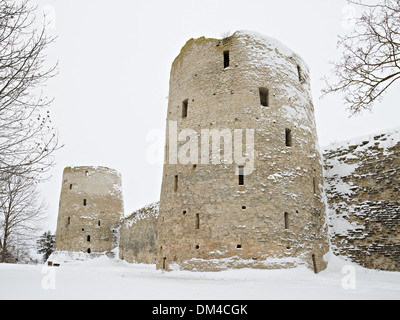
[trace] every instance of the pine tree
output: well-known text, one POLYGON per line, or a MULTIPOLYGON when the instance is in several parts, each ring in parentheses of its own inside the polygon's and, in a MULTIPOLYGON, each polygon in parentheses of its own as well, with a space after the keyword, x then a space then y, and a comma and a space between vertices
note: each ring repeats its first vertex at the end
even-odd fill
POLYGON ((37 251, 39 254, 43 254, 43 258, 45 262, 46 261, 54 250, 55 248, 55 235, 52 235, 50 231, 43 233, 43 235, 37 241, 37 251))

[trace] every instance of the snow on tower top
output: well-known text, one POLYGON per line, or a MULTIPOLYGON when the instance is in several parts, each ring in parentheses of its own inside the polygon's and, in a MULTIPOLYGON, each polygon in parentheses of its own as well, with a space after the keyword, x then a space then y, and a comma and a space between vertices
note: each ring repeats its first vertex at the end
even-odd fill
POLYGON ((253 37, 256 41, 264 43, 267 46, 273 49, 277 49, 280 53, 289 57, 296 55, 293 51, 281 42, 278 40, 274 38, 266 36, 254 31, 244 30, 240 30, 234 33, 235 34, 247 35, 253 37))
MULTIPOLYGON (((276 67, 280 66, 284 67, 287 66, 287 58, 292 59, 294 63, 296 63, 304 78, 303 80, 309 79, 309 67, 301 57, 295 52, 289 48, 284 44, 278 40, 274 38, 263 35, 257 32, 245 30, 241 30, 236 32, 231 36, 237 36, 238 38, 247 37, 252 38, 257 45, 253 46, 251 51, 252 55, 252 60, 258 63, 262 63, 264 65, 273 65, 276 67), (277 54, 270 54, 271 51, 277 54)), ((296 80, 297 75, 291 74, 294 78, 296 80)))

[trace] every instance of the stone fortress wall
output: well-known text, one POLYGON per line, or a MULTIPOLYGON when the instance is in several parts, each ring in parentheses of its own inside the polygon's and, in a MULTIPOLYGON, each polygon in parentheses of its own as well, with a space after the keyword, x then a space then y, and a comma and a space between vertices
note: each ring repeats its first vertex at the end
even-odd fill
POLYGON ((122 220, 120 226, 119 249, 119 258, 131 263, 137 262, 149 264, 153 264, 156 263, 157 248, 158 226, 159 202, 150 204, 134 212, 122 220))
POLYGON ((324 151, 325 167, 325 186, 329 207, 327 214, 329 218, 331 246, 333 253, 349 258, 350 260, 368 268, 391 271, 400 271, 400 128, 366 136, 327 146, 324 151))
POLYGON ((167 120, 167 141, 160 203, 153 203, 124 218, 120 175, 114 170, 102 167, 69 167, 64 170, 57 229, 56 250, 78 252, 104 252, 119 247, 119 258, 132 263, 156 263, 157 268, 168 270, 178 269, 214 271, 229 268, 283 268, 305 265, 317 272, 326 268, 325 254, 330 251, 365 267, 383 270, 400 271, 400 171, 400 128, 370 136, 333 144, 319 151, 310 88, 308 68, 299 56, 277 41, 251 32, 237 32, 230 37, 222 40, 201 38, 188 41, 172 65, 167 120), (248 150, 244 144, 238 158, 226 156, 235 152, 235 132, 242 132, 243 143, 254 140, 254 150, 248 150), (197 158, 187 155, 194 152, 193 143, 199 147, 197 158), (223 143, 232 139, 232 146, 223 143), (253 129, 253 137, 246 129, 253 129))
MULTIPOLYGON (((323 151, 324 167, 324 186, 328 205, 326 213, 331 252, 367 268, 389 271, 400 271, 400 154, 400 127, 363 137, 355 138, 347 141, 337 142, 325 147, 323 151)), ((150 229, 145 229, 139 224, 131 224, 129 233, 140 235, 144 240, 152 236, 157 227, 157 211, 148 216, 142 216, 141 224, 152 225, 150 229), (143 235, 148 230, 150 234, 143 235)), ((139 242, 133 245, 143 249, 142 255, 152 255, 153 262, 155 258, 156 247, 149 249, 142 244, 140 238, 136 236, 139 242)), ((133 262, 144 262, 141 258, 137 255, 133 262)), ((153 204, 152 208, 157 210, 157 206, 153 204)))

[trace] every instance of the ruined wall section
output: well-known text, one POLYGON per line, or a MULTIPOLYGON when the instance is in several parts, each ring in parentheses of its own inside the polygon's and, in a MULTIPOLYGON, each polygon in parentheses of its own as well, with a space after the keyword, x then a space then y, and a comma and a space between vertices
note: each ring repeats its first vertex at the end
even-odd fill
POLYGON ((365 267, 369 268, 392 271, 400 271, 400 128, 331 145, 325 148, 324 152, 325 162, 325 185, 329 206, 329 226, 332 250, 335 254, 348 257, 353 261, 365 267))
POLYGON ((134 212, 129 216, 124 218, 121 222, 120 232, 119 253, 119 258, 131 263, 139 263, 154 264, 156 263, 158 227, 159 203, 157 202, 148 205, 134 212))
POLYGON ((60 198, 58 219, 56 235, 56 250, 65 251, 94 253, 92 252, 102 252, 111 250, 118 244, 118 224, 123 215, 124 210, 121 183, 121 177, 118 172, 110 168, 82 166, 83 167, 68 167, 64 169, 62 186, 60 198))

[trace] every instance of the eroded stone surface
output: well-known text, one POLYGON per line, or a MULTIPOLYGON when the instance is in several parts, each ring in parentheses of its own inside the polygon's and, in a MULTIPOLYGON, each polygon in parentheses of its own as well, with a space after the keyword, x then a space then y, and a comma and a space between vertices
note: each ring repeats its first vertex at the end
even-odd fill
MULTIPOLYGON (((236 259, 251 262, 244 265, 257 267, 264 265, 263 261, 281 259, 307 265, 319 271, 327 266, 322 256, 329 250, 324 211, 322 165, 318 145, 310 87, 308 67, 298 55, 277 41, 251 32, 238 32, 223 40, 202 38, 189 40, 173 63, 171 71, 167 124, 166 162, 164 168, 160 207, 157 267, 167 269, 171 263, 182 268, 193 269, 188 260, 236 259), (239 166, 248 165, 245 161, 228 161, 223 157, 198 158, 198 163, 181 164, 179 150, 187 143, 186 139, 178 139, 178 164, 171 163, 174 157, 170 132, 174 124, 178 133, 186 129, 199 144, 206 143, 202 139, 204 130, 233 133, 237 130, 242 130, 244 139, 247 130, 254 130, 254 170, 244 177, 244 186, 238 184, 239 166), (268 89, 268 102, 262 101, 260 91, 268 89), (224 57, 229 50, 229 66, 224 65, 224 57), (287 136, 288 129, 290 133, 289 143, 287 136)), ((223 156, 225 150, 223 142, 219 147, 223 156)))
POLYGON ((118 224, 124 213, 120 174, 111 168, 83 166, 81 167, 68 167, 64 169, 62 187, 60 198, 58 219, 56 237, 56 250, 78 252, 102 252, 111 250, 118 244, 118 224))
POLYGON ((335 254, 348 257, 353 261, 365 267, 383 270, 400 271, 400 193, 399 189, 400 181, 400 129, 395 129, 381 133, 330 145, 324 149, 325 167, 325 185, 329 206, 328 211, 332 249, 335 254))

